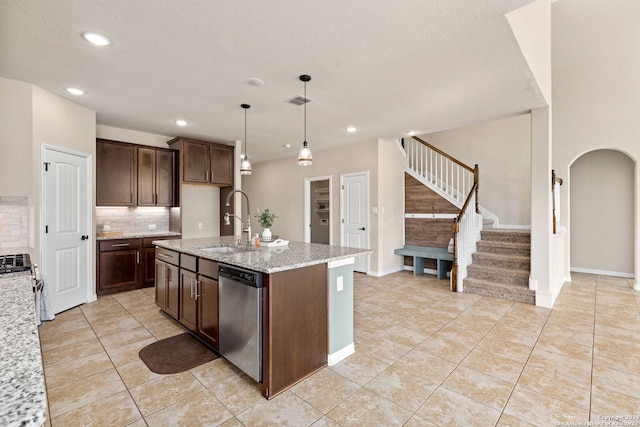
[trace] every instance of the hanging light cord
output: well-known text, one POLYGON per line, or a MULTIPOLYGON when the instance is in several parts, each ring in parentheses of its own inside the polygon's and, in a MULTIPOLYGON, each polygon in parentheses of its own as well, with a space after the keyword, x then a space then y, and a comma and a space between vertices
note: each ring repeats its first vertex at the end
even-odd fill
POLYGON ((307 82, 305 80, 304 85, 304 99, 305 97, 304 107, 304 146, 307 146, 306 134, 307 120, 306 110, 306 106, 308 102, 306 95, 306 86, 307 82))
POLYGON ((244 125, 245 142, 244 140, 245 146, 245 154, 244 152, 245 159, 249 160, 248 159, 247 150, 247 127, 247 117, 246 119, 247 112, 247 108, 244 108, 245 113, 244 122, 245 122, 244 125))

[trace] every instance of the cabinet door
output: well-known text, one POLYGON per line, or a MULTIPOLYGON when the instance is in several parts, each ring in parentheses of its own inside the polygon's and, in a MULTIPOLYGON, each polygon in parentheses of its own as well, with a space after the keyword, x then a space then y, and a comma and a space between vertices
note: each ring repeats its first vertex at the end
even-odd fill
POLYGON ((125 250, 120 250, 104 252, 100 252, 99 257, 99 264, 98 293, 102 291, 116 290, 120 288, 129 287, 137 287, 140 274, 140 252, 136 249, 127 249, 125 250))
POLYGON ((148 286, 153 286, 155 279, 156 271, 155 248, 142 248, 142 281, 143 285, 148 286))
POLYGON ((211 176, 210 181, 213 183, 223 185, 233 185, 233 150, 225 147, 212 146, 210 147, 211 165, 211 176))
POLYGON ((97 190, 96 199, 97 206, 134 206, 136 202, 136 151, 135 146, 128 144, 124 144, 111 141, 101 140, 96 140, 96 186, 97 190))
POLYGON ((159 260, 155 260, 155 303, 161 310, 166 311, 167 295, 168 284, 167 281, 168 276, 167 271, 167 264, 164 262, 159 260))
POLYGON ((182 147, 183 151, 182 156, 182 179, 185 182, 200 183, 209 183, 210 160, 209 149, 209 144, 186 141, 184 141, 182 147))
POLYGON ((179 322, 190 330, 194 332, 196 331, 197 314, 197 296, 198 286, 196 274, 187 270, 180 269, 180 299, 179 322))
POLYGON ((200 289, 198 300, 198 328, 197 333, 202 339, 217 349, 218 347, 218 333, 219 329, 218 316, 218 281, 204 276, 198 276, 200 289))
POLYGON ((152 148, 137 147, 137 206, 155 206, 156 190, 156 150, 152 148))
POLYGON ((179 269, 178 267, 168 263, 166 273, 168 275, 167 279, 166 302, 165 312, 175 319, 178 319, 179 309, 180 280, 179 269))
POLYGON ((165 150, 156 150, 156 175, 155 179, 156 187, 155 205, 158 206, 170 207, 174 205, 174 192, 175 184, 174 180, 175 174, 175 154, 173 151, 165 150))

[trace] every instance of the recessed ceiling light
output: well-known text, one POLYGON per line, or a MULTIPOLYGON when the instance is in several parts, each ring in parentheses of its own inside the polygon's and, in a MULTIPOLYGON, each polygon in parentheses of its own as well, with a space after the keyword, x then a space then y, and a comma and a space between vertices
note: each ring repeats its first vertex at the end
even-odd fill
POLYGON ((85 40, 86 40, 93 44, 97 46, 108 46, 112 44, 111 40, 105 36, 98 33, 90 32, 84 32, 82 35, 85 40))
POLYGON ((353 133, 356 132, 357 128, 352 126, 348 127, 346 129, 349 133, 353 133))
POLYGON ((83 95, 86 93, 82 90, 77 88, 68 87, 67 89, 66 87, 67 92, 71 93, 71 94, 79 96, 79 95, 83 95))
POLYGON ((179 119, 181 120, 176 120, 175 123, 179 126, 185 126, 189 123, 187 121, 183 120, 179 119))
POLYGON ((258 78, 254 77, 250 78, 249 77, 246 81, 249 85, 258 86, 260 86, 264 84, 264 81, 258 78))
POLYGON ((414 131, 407 131, 407 133, 409 136, 413 136, 417 133, 414 131))
POLYGON ((285 144, 284 143, 283 147, 289 149, 287 148, 291 148, 291 144, 287 144, 289 143, 285 144))

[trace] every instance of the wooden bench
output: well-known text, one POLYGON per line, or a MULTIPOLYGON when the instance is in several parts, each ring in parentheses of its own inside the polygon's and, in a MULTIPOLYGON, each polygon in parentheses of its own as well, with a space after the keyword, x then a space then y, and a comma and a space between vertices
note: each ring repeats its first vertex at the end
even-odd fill
POLYGON ((447 268, 445 261, 453 261, 453 254, 448 252, 447 249, 443 248, 416 246, 406 245, 403 248, 395 249, 394 253, 398 255, 411 256, 413 257, 413 273, 415 276, 424 274, 424 259, 433 259, 437 261, 437 275, 438 279, 442 279, 446 278, 447 268))

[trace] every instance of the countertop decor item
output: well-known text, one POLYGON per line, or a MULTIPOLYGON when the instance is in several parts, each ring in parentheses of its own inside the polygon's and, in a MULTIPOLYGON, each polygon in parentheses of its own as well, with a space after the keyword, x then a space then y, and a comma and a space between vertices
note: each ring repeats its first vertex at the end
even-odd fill
POLYGON ((260 240, 267 242, 272 240, 272 235, 270 229, 278 216, 270 212, 268 208, 262 211, 258 210, 258 214, 255 215, 255 217, 263 228, 263 232, 260 240))

